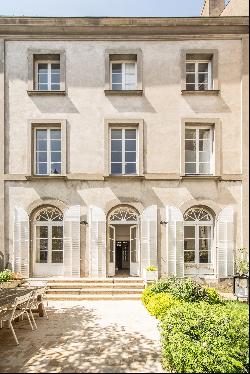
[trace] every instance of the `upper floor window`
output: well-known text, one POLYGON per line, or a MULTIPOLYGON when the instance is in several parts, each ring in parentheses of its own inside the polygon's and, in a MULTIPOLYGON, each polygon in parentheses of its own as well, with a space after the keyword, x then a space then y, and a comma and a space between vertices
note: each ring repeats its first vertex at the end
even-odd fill
POLYGON ((186 63, 186 90, 191 91, 197 90, 198 91, 204 91, 211 90, 213 89, 212 78, 212 65, 210 60, 187 60, 186 63))
POLYGON ((39 127, 34 129, 34 150, 35 154, 34 161, 34 173, 37 175, 60 175, 62 171, 62 166, 61 143, 61 128, 43 128, 39 127))
POLYGON ((138 174, 138 142, 137 129, 133 128, 111 128, 110 131, 110 173, 113 175, 134 175, 138 174))
POLYGON ((60 61, 56 62, 57 61, 45 61, 41 60, 43 61, 36 61, 35 65, 36 77, 36 90, 43 91, 51 91, 60 90, 60 61))
POLYGON ((213 126, 186 126, 185 129, 185 174, 213 174, 214 170, 214 165, 213 126))
POLYGON ((136 70, 137 70, 136 62, 126 61, 123 62, 119 61, 112 61, 111 64, 111 74, 110 72, 111 80, 111 84, 112 90, 135 90, 137 86, 137 74, 136 70))

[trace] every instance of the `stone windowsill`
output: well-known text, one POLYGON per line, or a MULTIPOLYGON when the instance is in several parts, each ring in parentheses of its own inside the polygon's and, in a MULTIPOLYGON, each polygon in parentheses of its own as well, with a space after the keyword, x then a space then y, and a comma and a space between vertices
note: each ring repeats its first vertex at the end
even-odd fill
POLYGON ((111 179, 138 179, 136 180, 141 179, 145 179, 145 176, 143 175, 108 175, 104 176, 105 181, 106 180, 111 179))
POLYGON ((142 96, 143 92, 143 90, 104 90, 105 95, 108 96, 142 96))
POLYGON ((57 179, 66 180, 68 179, 66 175, 26 175, 26 179, 29 180, 41 180, 46 179, 44 180, 51 179, 57 179))
POLYGON ((27 92, 29 96, 36 95, 55 96, 53 95, 66 95, 66 90, 56 90, 50 91, 34 90, 27 90, 27 92))
POLYGON ((182 174, 181 179, 206 179, 217 180, 221 179, 221 176, 211 175, 207 175, 204 174, 200 175, 183 175, 182 174))
POLYGON ((203 96, 212 95, 219 95, 220 91, 221 90, 207 90, 203 91, 199 90, 181 90, 182 95, 199 95, 203 96))

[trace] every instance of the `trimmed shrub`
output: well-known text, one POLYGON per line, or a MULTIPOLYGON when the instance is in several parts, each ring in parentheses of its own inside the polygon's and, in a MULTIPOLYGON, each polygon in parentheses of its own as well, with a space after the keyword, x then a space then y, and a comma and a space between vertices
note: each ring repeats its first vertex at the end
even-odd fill
POLYGON ((161 320, 165 315, 170 308, 179 304, 180 304, 180 302, 176 300, 173 296, 167 293, 159 293, 150 297, 149 301, 147 305, 147 309, 151 315, 156 317, 156 318, 161 320))
POLYGON ((12 274, 11 270, 7 269, 6 269, 1 272, 0 273, 0 283, 2 282, 6 282, 12 279, 12 274))
POLYGON ((149 302, 151 298, 154 294, 154 292, 152 290, 152 286, 148 286, 150 287, 145 288, 142 294, 141 299, 142 302, 146 307, 149 302))
POLYGON ((221 304, 225 303, 222 299, 218 293, 214 288, 208 287, 204 287, 203 290, 203 300, 209 303, 210 304, 221 304))
POLYGON ((248 372, 248 311, 247 305, 235 302, 226 302, 225 305, 210 305, 206 302, 194 303, 183 302, 176 306, 171 307, 171 312, 167 312, 160 326, 162 339, 163 361, 164 367, 172 372, 183 373, 244 373, 248 372))

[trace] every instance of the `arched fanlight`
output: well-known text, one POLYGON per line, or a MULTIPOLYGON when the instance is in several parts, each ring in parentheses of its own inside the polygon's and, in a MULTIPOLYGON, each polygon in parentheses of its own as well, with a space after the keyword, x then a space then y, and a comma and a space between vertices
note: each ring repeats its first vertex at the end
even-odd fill
POLYGON ((42 209, 38 211, 35 217, 35 221, 63 221, 63 215, 61 211, 57 208, 53 207, 45 207, 47 208, 42 208, 42 209))
POLYGON ((213 218, 211 214, 205 208, 201 207, 193 207, 189 209, 184 213, 184 220, 187 221, 193 221, 208 222, 212 222, 213 220, 213 218))
POLYGON ((126 206, 121 206, 116 208, 110 213, 109 218, 109 222, 115 224, 113 223, 120 224, 127 224, 134 223, 134 224, 138 223, 139 219, 138 214, 133 208, 126 206))

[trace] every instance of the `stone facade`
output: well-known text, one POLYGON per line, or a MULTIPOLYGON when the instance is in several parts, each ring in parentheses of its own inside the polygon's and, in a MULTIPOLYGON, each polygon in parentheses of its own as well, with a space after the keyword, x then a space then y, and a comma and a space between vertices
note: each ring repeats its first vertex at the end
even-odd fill
POLYGON ((247 92, 248 63, 245 45, 248 35, 248 17, 167 19, 68 18, 0 18, 0 212, 0 263, 2 267, 9 266, 27 276, 46 275, 84 276, 102 277, 115 274, 117 269, 110 266, 110 255, 112 243, 110 215, 115 208, 131 209, 138 218, 127 221, 125 233, 115 220, 118 241, 130 242, 130 275, 141 275, 144 267, 151 265, 157 266, 160 274, 193 275, 223 278, 232 275, 233 249, 248 245, 247 196, 246 187, 248 183, 245 159, 247 152, 248 113, 247 92), (55 207, 63 213, 64 241, 64 262, 59 273, 52 269, 50 274, 34 272, 37 240, 34 223, 37 212, 44 207, 55 207), (211 213, 213 229, 211 238, 212 264, 183 264, 183 215, 191 207, 202 207, 211 213), (210 124, 215 130, 215 172, 210 175, 186 175, 184 170, 185 154, 185 124, 197 125, 210 124), (40 176, 34 173, 33 126, 41 125, 48 126, 60 125, 63 129, 63 148, 64 170, 62 175, 40 176), (109 128, 115 125, 120 128, 131 127, 138 129, 139 138, 138 149, 140 167, 136 175, 110 175, 110 153, 109 128), (215 51, 218 57, 216 68, 218 72, 217 90, 194 92, 182 91, 183 65, 182 58, 184 51, 200 53, 215 51), (116 55, 137 55, 137 64, 141 64, 140 84, 135 92, 107 92, 107 56, 110 50, 116 55), (32 85, 32 56, 39 54, 64 56, 64 85, 60 92, 38 92, 32 85), (137 266, 131 274, 132 239, 136 240, 137 266), (133 226, 136 226, 135 237, 131 238, 133 226))

